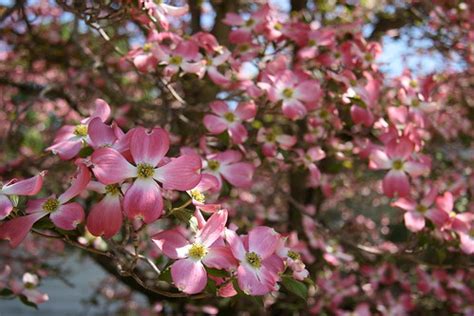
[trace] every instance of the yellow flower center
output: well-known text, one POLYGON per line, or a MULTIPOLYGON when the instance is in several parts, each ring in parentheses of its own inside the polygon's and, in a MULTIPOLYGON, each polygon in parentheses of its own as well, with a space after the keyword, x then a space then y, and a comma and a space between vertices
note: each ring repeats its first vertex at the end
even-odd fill
POLYGON ((137 165, 137 174, 138 178, 142 178, 143 179, 148 178, 153 176, 154 172, 154 167, 149 164, 145 163, 142 163, 137 165))
POLYGON ((54 211, 57 210, 60 204, 59 200, 54 198, 51 198, 49 199, 43 203, 43 207, 42 205, 43 210, 49 213, 54 211))
POLYGON ((255 23, 256 22, 252 19, 250 19, 246 21, 245 26, 250 27, 254 25, 255 23))
POLYGON ((114 196, 119 194, 120 193, 120 189, 118 185, 116 184, 110 184, 112 185, 107 185, 105 188, 106 194, 109 194, 114 196))
POLYGON ((227 112, 229 113, 226 113, 225 112, 224 117, 227 121, 231 123, 234 122, 235 118, 235 115, 231 112, 227 112))
POLYGON ((284 97, 289 99, 290 98, 292 97, 294 92, 293 89, 289 88, 285 88, 282 93, 284 97))
POLYGON ((194 243, 189 250, 188 255, 190 257, 193 259, 200 260, 206 255, 208 251, 204 245, 198 243, 194 243))
POLYGON ((395 160, 394 162, 393 160, 392 168, 395 170, 402 170, 404 165, 403 162, 404 161, 399 160, 395 160))
POLYGON ((175 65, 180 65, 182 63, 183 59, 181 56, 174 56, 170 58, 169 63, 175 65))
POLYGON ((203 203, 205 202, 205 195, 198 190, 196 189, 195 189, 191 191, 190 194, 193 199, 198 202, 203 203))
POLYGON ((294 251, 290 250, 289 252, 288 250, 288 257, 294 260, 299 260, 301 258, 300 254, 294 251))
POLYGON ((253 267, 256 268, 260 268, 261 266, 261 258, 254 252, 248 252, 250 253, 246 253, 246 259, 249 264, 253 267))
POLYGON ((423 213, 427 211, 429 209, 425 206, 420 204, 421 205, 417 205, 416 210, 421 213, 423 213))
POLYGON ((87 125, 81 124, 77 125, 76 126, 73 133, 77 136, 83 137, 87 136, 88 132, 88 128, 87 125))
POLYGON ((143 51, 146 52, 150 52, 152 48, 152 44, 151 43, 147 43, 143 45, 143 51))
POLYGON ((208 162, 208 166, 210 170, 214 171, 218 170, 218 169, 220 165, 218 161, 214 160, 209 160, 208 162))

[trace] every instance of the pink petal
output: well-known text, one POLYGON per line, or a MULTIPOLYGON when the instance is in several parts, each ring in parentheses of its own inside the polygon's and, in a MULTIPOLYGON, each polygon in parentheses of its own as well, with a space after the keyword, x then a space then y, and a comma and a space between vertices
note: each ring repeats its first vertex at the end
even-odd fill
POLYGON ((97 148, 105 146, 109 146, 113 144, 117 138, 116 137, 113 127, 109 126, 102 122, 100 118, 96 117, 97 118, 92 119, 88 127, 88 134, 90 138, 92 147, 97 148))
POLYGON ((198 232, 197 237, 203 244, 207 247, 211 246, 221 235, 225 229, 225 225, 227 221, 228 214, 227 210, 222 210, 213 214, 209 219, 202 229, 198 232))
POLYGON ((219 269, 229 269, 237 265, 237 261, 233 256, 231 251, 228 247, 224 246, 213 246, 208 249, 208 254, 201 260, 207 267, 219 269))
POLYGON ((94 112, 93 113, 90 118, 91 119, 98 117, 100 118, 102 122, 106 121, 110 115, 111 111, 110 107, 106 101, 102 99, 98 98, 100 99, 96 99, 95 104, 96 107, 94 112))
POLYGON ((125 194, 123 207, 126 215, 130 219, 134 219, 138 217, 143 219, 145 223, 151 223, 157 220, 162 215, 163 207, 163 201, 160 188, 156 182, 152 179, 136 179, 135 181, 125 194))
POLYGON ((180 6, 182 7, 171 6, 164 3, 162 3, 158 5, 160 5, 166 13, 167 14, 174 17, 181 16, 185 14, 189 11, 189 9, 188 5, 180 6))
POLYGON ((7 196, 0 193, 0 220, 1 220, 7 217, 11 212, 13 208, 13 206, 11 202, 7 196))
POLYGON ((249 252, 254 252, 260 256, 263 261, 265 259, 274 253, 279 242, 280 238, 279 234, 275 232, 275 230, 269 227, 260 226, 252 229, 249 233, 249 252))
MULTIPOLYGON (((38 199, 30 200, 28 201, 26 207, 26 212, 29 214, 40 212, 44 211, 42 209, 43 203, 47 201, 49 199, 47 198, 40 198, 42 199, 38 199)), ((54 196, 51 197, 54 198, 54 196)))
POLYGON ((217 115, 207 114, 209 115, 205 115, 203 122, 206 128, 208 129, 211 134, 219 134, 225 131, 228 127, 228 123, 224 118, 216 116, 217 115))
POLYGON ((367 127, 373 126, 372 125, 374 121, 374 117, 371 111, 369 110, 356 105, 352 105, 350 110, 351 116, 351 118, 355 124, 362 124, 367 127))
POLYGON ((306 115, 307 111, 306 107, 300 102, 296 100, 291 100, 293 101, 284 101, 283 103, 282 110, 284 115, 290 119, 293 120, 301 119, 302 118, 306 115))
POLYGON ((229 229, 225 229, 225 238, 230 247, 231 251, 235 258, 241 261, 245 260, 245 255, 246 251, 244 247, 244 245, 241 239, 236 233, 236 232, 229 229))
POLYGON ((200 172, 202 164, 201 158, 196 154, 186 154, 172 160, 167 164, 158 168, 155 170, 154 179, 162 183, 165 189, 171 189, 183 191, 189 190, 195 187, 199 182, 201 178, 200 172))
POLYGON ((272 290, 264 281, 259 279, 258 271, 249 266, 245 265, 240 265, 237 270, 238 280, 239 287, 246 293, 250 295, 264 295, 270 292, 272 290))
POLYGON ((186 257, 187 253, 187 246, 190 245, 188 241, 178 229, 171 230, 166 230, 152 236, 152 240, 163 253, 168 257, 172 259, 181 259, 186 257))
POLYGON ((383 188, 384 194, 389 197, 393 197, 397 195, 400 197, 406 197, 410 192, 410 185, 408 177, 403 171, 397 170, 390 170, 388 174, 384 177, 383 182, 383 188))
POLYGON ((422 163, 413 161, 406 161, 403 166, 403 169, 409 174, 413 177, 416 177, 421 175, 425 175, 429 173, 430 169, 429 167, 422 163))
POLYGON ((72 180, 71 185, 64 193, 60 195, 58 199, 61 203, 61 204, 65 203, 81 193, 87 186, 91 178, 90 170, 83 164, 81 162, 78 166, 78 171, 74 179, 72 180))
POLYGON ((225 179, 231 184, 236 187, 243 188, 247 188, 251 187, 252 183, 253 174, 255 169, 253 165, 249 163, 242 162, 236 163, 228 165, 221 166, 220 172, 225 179))
POLYGON ((407 211, 413 211, 416 209, 417 205, 418 204, 414 201, 408 198, 401 198, 392 203, 392 206, 400 208, 407 211))
POLYGON ((318 82, 314 80, 308 80, 303 82, 296 87, 294 92, 295 94, 295 98, 304 102, 314 102, 319 100, 321 96, 321 91, 320 86, 318 82))
POLYGON ((220 116, 222 116, 229 112, 230 112, 230 110, 228 105, 226 102, 219 100, 215 101, 213 101, 210 105, 211 110, 216 114, 220 116))
POLYGON ((18 217, 3 223, 0 226, 0 239, 5 239, 9 240, 11 248, 16 248, 26 237, 28 233, 31 229, 34 223, 47 214, 44 213, 36 213, 25 216, 18 217))
POLYGON ((296 144, 297 140, 296 137, 288 135, 279 135, 276 137, 276 141, 279 143, 280 147, 286 150, 290 149, 292 147, 296 144))
POLYGON ((425 226, 425 220, 422 214, 421 214, 417 212, 406 212, 404 215, 404 219, 406 227, 411 231, 413 232, 417 232, 422 230, 425 226))
POLYGON ((200 181, 198 185, 194 188, 192 189, 196 189, 200 192, 210 191, 215 190, 218 186, 219 185, 218 181, 215 176, 208 174, 202 174, 201 180, 200 181))
POLYGON ((123 218, 121 204, 119 196, 112 196, 106 195, 101 201, 93 205, 87 219, 87 228, 92 235, 97 236, 102 236, 105 238, 111 238, 119 232, 122 225, 122 220, 123 218))
POLYGON ((440 227, 444 226, 449 220, 449 214, 446 212, 442 210, 434 208, 433 208, 426 211, 425 216, 431 220, 434 224, 440 227))
POLYGON ((138 127, 134 131, 130 141, 130 149, 133 159, 136 164, 141 163, 147 163, 153 166, 157 166, 158 164, 169 150, 169 137, 167 132, 160 128, 154 128, 149 134, 143 127, 138 127))
POLYGON ((232 140, 235 144, 241 144, 246 141, 246 140, 248 136, 247 130, 241 123, 235 122, 230 126, 229 130, 229 134, 232 140))
POLYGON ((242 159, 242 155, 239 151, 233 150, 226 150, 228 151, 218 153, 218 154, 209 156, 209 159, 214 159, 218 161, 221 165, 225 165, 236 162, 240 161, 242 159))
POLYGON ((171 275, 174 283, 177 288, 182 291, 188 294, 193 294, 201 292, 205 287, 207 283, 207 273, 204 267, 200 261, 194 261, 190 259, 180 259, 174 263, 171 267, 171 275))
POLYGON ((255 103, 253 101, 249 101, 247 102, 243 102, 239 103, 235 111, 236 116, 245 121, 253 119, 255 117, 257 110, 255 103))
POLYGON ((370 155, 369 169, 390 169, 392 166, 392 161, 384 151, 377 149, 373 149, 370 155))
POLYGON ((72 139, 74 140, 69 140, 63 141, 47 148, 46 150, 51 150, 54 154, 58 154, 61 159, 64 160, 69 160, 73 158, 78 154, 82 147, 82 140, 80 139, 72 139))
POLYGON ((233 13, 226 13, 225 17, 222 22, 225 24, 229 25, 238 26, 242 25, 246 22, 245 21, 239 14, 233 13))
POLYGON ((307 155, 312 159, 310 160, 314 162, 319 161, 325 158, 326 156, 325 152, 319 147, 311 147, 309 150, 308 148, 307 155))
POLYGON ((404 137, 404 138, 399 139, 395 139, 388 143, 387 146, 387 152, 388 156, 392 159, 398 159, 405 160, 413 153, 414 149, 414 145, 411 141, 404 137))
POLYGON ((444 195, 437 198, 436 199, 436 205, 442 210, 448 213, 452 212, 454 205, 454 200, 453 196, 451 192, 445 192, 444 195))
POLYGON ((231 83, 231 80, 219 72, 216 67, 209 67, 207 72, 209 76, 209 77, 216 85, 225 86, 231 83))
POLYGON ((41 189, 43 183, 43 179, 45 174, 44 172, 38 175, 28 179, 18 181, 12 184, 8 184, 3 187, 0 192, 7 195, 26 195, 28 196, 37 194, 41 189))
POLYGON ((50 218, 53 223, 58 227, 65 230, 72 230, 76 229, 77 225, 83 222, 85 216, 84 211, 82 207, 79 203, 73 202, 71 203, 63 204, 55 211, 50 214, 50 218))
POLYGON ((461 243, 460 247, 463 252, 467 254, 473 254, 474 252, 474 238, 472 238, 469 234, 465 234, 463 233, 461 234, 460 235, 460 241, 461 243))
POLYGON ((110 148, 100 148, 93 153, 91 159, 93 166, 93 171, 95 175, 99 181, 105 184, 112 184, 120 182, 128 178, 132 178, 137 176, 137 172, 135 167, 128 162, 119 152, 114 149, 110 148))

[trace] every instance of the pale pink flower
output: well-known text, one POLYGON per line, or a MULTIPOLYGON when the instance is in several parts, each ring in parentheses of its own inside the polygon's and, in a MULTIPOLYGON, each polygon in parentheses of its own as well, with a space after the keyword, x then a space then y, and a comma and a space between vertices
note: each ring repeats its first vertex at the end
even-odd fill
POLYGON ((139 0, 144 9, 148 10, 149 14, 158 20, 161 26, 165 30, 169 30, 169 21, 168 16, 177 17, 184 15, 188 12, 189 8, 187 5, 181 7, 177 7, 166 4, 161 0, 156 1, 154 0, 139 0))
POLYGON ((8 196, 29 196, 37 194, 41 189, 45 172, 42 172, 36 176, 28 179, 17 181, 15 179, 11 180, 2 186, 0 188, 0 220, 4 219, 10 214, 13 209, 13 205, 8 196))
POLYGON ((201 79, 204 75, 205 69, 201 54, 199 52, 199 48, 195 42, 182 40, 172 49, 158 45, 151 49, 159 61, 159 65, 165 65, 164 71, 165 77, 171 77, 176 74, 181 70, 186 73, 190 73, 198 75, 201 79))
POLYGON ((227 150, 227 151, 219 153, 208 155, 207 160, 207 165, 205 173, 208 173, 216 177, 219 183, 219 191, 222 186, 222 177, 232 185, 239 188, 249 188, 252 184, 252 180, 255 168, 251 163, 242 162, 242 155, 240 152, 233 150, 227 150))
POLYGON ((202 228, 198 230, 195 236, 188 240, 177 229, 164 231, 153 236, 152 239, 164 254, 170 258, 176 260, 171 266, 171 273, 173 281, 177 288, 188 294, 193 294, 201 292, 205 287, 207 283, 207 273, 204 266, 219 269, 229 269, 237 264, 229 248, 222 243, 218 241, 224 231, 227 218, 227 210, 222 210, 213 214, 202 228))
POLYGON ((210 203, 212 204, 206 203, 206 197, 205 192, 213 192, 218 190, 219 186, 219 182, 216 177, 209 174, 202 174, 201 180, 197 186, 192 189, 186 192, 191 196, 193 205, 195 206, 197 210, 201 210, 207 212, 214 212, 220 209, 220 204, 210 203))
POLYGON ((141 217, 147 224, 156 220, 161 216, 163 209, 163 201, 160 187, 157 182, 163 183, 163 188, 184 191, 189 190, 196 186, 200 180, 201 158, 195 154, 185 154, 164 164, 165 155, 169 149, 169 137, 167 132, 160 128, 155 128, 149 133, 143 128, 139 127, 134 130, 130 140, 130 150, 134 166, 130 163, 117 151, 111 148, 101 148, 92 153, 93 172, 100 182, 107 185, 119 183, 127 179, 135 179, 133 183, 125 193, 123 207, 126 215, 131 219, 141 217))
POLYGON ((284 134, 277 128, 270 128, 266 129, 262 128, 258 130, 257 139, 258 142, 263 143, 262 148, 262 153, 267 157, 275 157, 278 153, 278 147, 284 150, 288 150, 295 145, 297 140, 295 136, 288 135, 284 134))
POLYGON ((244 121, 250 121, 255 117, 257 110, 254 102, 252 101, 239 103, 235 110, 231 110, 226 102, 219 100, 211 103, 210 106, 212 110, 215 114, 207 114, 204 118, 204 124, 209 131, 213 134, 219 134, 227 130, 234 143, 239 144, 244 143, 248 136, 247 130, 242 123, 244 121))
POLYGON ((383 180, 383 188, 384 194, 390 197, 394 197, 396 195, 403 197, 407 196, 410 191, 410 185, 407 173, 414 177, 429 173, 429 167, 423 163, 414 161, 410 156, 411 156, 414 150, 414 143, 405 138, 391 140, 384 149, 386 150, 374 149, 370 155, 370 159, 369 168, 374 169, 388 169, 390 170, 383 180))
POLYGON ((252 295, 263 295, 275 290, 279 278, 279 273, 283 271, 284 267, 283 262, 275 253, 279 242, 280 236, 272 228, 261 226, 253 228, 245 238, 240 237, 233 231, 228 229, 225 231, 226 239, 230 247, 235 258, 239 261, 239 265, 237 269, 237 274, 239 287, 247 294, 252 295))

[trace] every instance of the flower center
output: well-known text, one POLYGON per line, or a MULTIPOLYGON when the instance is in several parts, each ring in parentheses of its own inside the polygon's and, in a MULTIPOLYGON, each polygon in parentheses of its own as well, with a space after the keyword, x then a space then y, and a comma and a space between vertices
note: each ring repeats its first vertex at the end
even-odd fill
POLYGON ((148 178, 153 176, 154 172, 154 167, 149 164, 145 163, 143 163, 137 165, 137 174, 138 178, 148 178))
POLYGON ((182 63, 183 59, 181 56, 172 56, 169 61, 170 64, 176 65, 180 65, 182 63))
POLYGON ((207 250, 205 246, 201 244, 197 243, 194 243, 189 250, 188 255, 190 257, 193 259, 199 260, 203 258, 207 254, 207 250))
POLYGON ((50 198, 44 202, 42 207, 44 211, 48 212, 49 213, 54 211, 57 210, 60 204, 59 200, 54 198, 50 198))
POLYGON ((299 260, 301 258, 300 254, 294 251, 290 250, 289 252, 288 250, 288 257, 294 260, 299 260))
POLYGON ((393 160, 392 168, 395 170, 402 170, 403 168, 403 161, 399 160, 395 160, 394 162, 393 160))
POLYGON ((235 118, 235 117, 234 113, 230 112, 224 114, 224 118, 229 122, 231 123, 234 122, 235 118))
POLYGON ((428 209, 426 206, 419 204, 421 205, 417 205, 416 210, 421 213, 425 213, 428 209))
POLYGON ((255 23, 256 22, 252 19, 250 19, 246 21, 245 25, 246 27, 250 27, 254 25, 255 23))
POLYGON ((106 194, 109 194, 113 196, 118 195, 120 192, 119 186, 116 184, 110 184, 112 185, 107 185, 105 188, 106 194))
POLYGON ((152 48, 152 44, 151 43, 147 43, 143 45, 143 51, 146 52, 150 52, 152 48))
POLYGON ((198 190, 196 189, 192 189, 194 190, 191 190, 190 194, 192 198, 193 199, 198 202, 203 203, 205 202, 205 195, 198 190))
POLYGON ((208 166, 210 170, 214 171, 218 170, 218 169, 220 165, 220 163, 218 161, 214 160, 209 160, 208 162, 208 166))
POLYGON ((285 88, 282 93, 284 97, 288 99, 292 97, 294 92, 293 89, 289 88, 285 88))
POLYGON ((249 264, 253 267, 256 268, 260 268, 261 266, 261 258, 254 252, 249 252, 251 253, 246 253, 246 259, 249 264))
POLYGON ((275 133, 271 132, 267 134, 266 137, 265 137, 268 142, 272 143, 276 141, 276 137, 275 133))
POLYGON ((77 136, 83 137, 87 136, 88 132, 88 128, 87 125, 81 124, 77 125, 76 125, 73 133, 77 136))

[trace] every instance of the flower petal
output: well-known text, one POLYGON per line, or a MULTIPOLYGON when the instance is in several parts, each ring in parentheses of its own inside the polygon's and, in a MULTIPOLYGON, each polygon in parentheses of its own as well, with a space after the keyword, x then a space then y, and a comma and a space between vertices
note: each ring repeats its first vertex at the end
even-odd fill
POLYGON ((225 238, 230 247, 231 250, 235 258, 241 261, 245 260, 245 255, 246 251, 244 247, 244 245, 241 239, 236 233, 235 231, 229 229, 225 229, 225 238))
POLYGON ((153 166, 157 166, 158 164, 169 150, 169 137, 167 132, 160 128, 154 128, 149 134, 143 127, 137 127, 134 131, 130 141, 130 150, 135 163, 147 163, 153 166))
POLYGON ((117 138, 114 131, 113 127, 106 124, 102 122, 102 121, 99 117, 95 117, 97 118, 92 119, 88 127, 88 134, 93 148, 97 148, 105 146, 109 146, 113 144, 117 138))
POLYGON ((277 246, 280 239, 280 235, 273 229, 269 227, 259 226, 252 229, 249 233, 249 252, 254 252, 260 256, 262 260, 267 258, 275 252, 277 246))
POLYGON ((213 246, 208 249, 208 253, 202 260, 207 267, 219 269, 229 269, 237 265, 237 261, 233 256, 231 251, 228 247, 224 246, 213 246))
POLYGON ((400 208, 407 211, 414 211, 416 208, 417 204, 415 201, 408 198, 400 198, 391 204, 392 206, 400 208))
POLYGON ((235 163, 234 164, 226 165, 221 166, 220 172, 225 179, 231 184, 236 187, 241 188, 249 188, 252 184, 252 180, 255 168, 252 164, 243 162, 235 163))
POLYGON ((204 116, 203 122, 205 126, 211 134, 219 134, 225 131, 228 127, 228 123, 224 118, 211 114, 209 114, 204 116))
POLYGON ((178 229, 173 229, 171 230, 166 230, 156 234, 151 237, 152 240, 163 253, 168 257, 172 259, 181 259, 187 257, 187 251, 189 247, 190 243, 189 242, 178 229))
POLYGON ((225 225, 227 221, 228 214, 227 210, 222 210, 213 214, 206 223, 202 229, 198 231, 197 237, 206 247, 210 247, 222 234, 225 228, 225 225))
POLYGON ((430 170, 430 168, 425 164, 419 162, 411 161, 406 161, 403 168, 405 171, 413 177, 415 177, 428 174, 430 170))
POLYGON ((25 238, 35 222, 46 215, 45 213, 35 213, 28 215, 24 216, 15 218, 6 222, 0 225, 0 239, 5 239, 9 240, 11 248, 16 248, 25 238))
POLYGON ((390 169, 392 166, 392 161, 384 151, 377 149, 373 149, 370 155, 369 169, 390 169))
POLYGON ((282 110, 284 115, 290 119, 293 120, 301 119, 302 118, 306 115, 307 111, 306 107, 299 101, 295 100, 292 100, 288 101, 284 101, 283 103, 282 110))
POLYGON ((77 225, 84 221, 85 214, 83 209, 81 205, 75 201, 71 203, 63 204, 55 211, 50 214, 50 218, 53 223, 58 227, 65 230, 72 230, 76 229, 77 225))
POLYGON ((230 111, 229 107, 227 103, 221 100, 219 100, 212 102, 210 105, 211 110, 216 114, 220 116, 222 116, 230 111))
POLYGON ((390 170, 383 180, 383 188, 384 194, 389 197, 393 197, 397 195, 400 197, 404 197, 410 194, 410 185, 408 177, 403 171, 397 170, 390 170))
POLYGON ((265 282, 259 278, 258 273, 259 271, 249 266, 245 265, 240 265, 237 271, 238 279, 238 283, 241 290, 247 294, 256 296, 259 295, 264 295, 270 292, 271 290, 265 282))
POLYGON ((89 170, 84 164, 80 163, 78 165, 78 171, 74 179, 72 180, 71 185, 64 193, 60 195, 58 199, 61 203, 61 204, 65 203, 81 193, 84 189, 85 190, 91 178, 91 175, 89 170))
POLYGON ((250 120, 254 118, 257 112, 257 109, 255 104, 252 100, 247 102, 243 102, 239 103, 235 111, 236 116, 245 121, 250 120))
POLYGON ((145 223, 149 224, 157 220, 162 215, 163 207, 163 201, 160 188, 156 182, 152 179, 136 179, 130 188, 126 191, 124 199, 124 205, 123 205, 125 213, 129 219, 134 219, 138 217, 143 219, 145 223))
POLYGON ((247 140, 248 134, 247 130, 241 123, 237 122, 235 122, 230 126, 229 130, 229 134, 232 140, 235 144, 241 144, 247 140))
POLYGON ((93 205, 87 219, 87 228, 92 235, 97 236, 102 236, 105 238, 110 238, 117 234, 121 228, 123 219, 121 203, 119 195, 115 196, 106 195, 100 202, 93 205))
POLYGON ((183 191, 189 190, 195 187, 199 182, 201 178, 200 170, 202 165, 201 158, 196 154, 185 154, 172 160, 167 164, 156 169, 155 170, 154 179, 162 183, 165 189, 171 189, 183 191))
POLYGON ((93 171, 95 175, 99 181, 105 184, 112 184, 120 182, 128 178, 132 178, 137 176, 137 172, 135 167, 128 162, 119 152, 114 149, 110 148, 100 148, 93 153, 91 160, 93 164, 93 171))
POLYGON ((425 219, 422 214, 421 214, 417 212, 413 212, 409 211, 404 214, 404 218, 405 224, 408 229, 413 232, 417 232, 422 230, 425 226, 425 219))
POLYGON ((6 195, 0 194, 0 220, 1 220, 7 217, 11 212, 13 208, 13 206, 10 200, 6 195))
POLYGON ((8 195, 27 195, 29 196, 37 194, 41 189, 45 172, 42 172, 36 176, 10 184, 5 185, 0 191, 2 193, 8 195))
POLYGON ((171 275, 174 283, 177 288, 185 293, 190 294, 195 294, 201 292, 205 287, 207 283, 207 273, 204 267, 200 261, 194 261, 190 259, 180 259, 174 263, 171 267, 171 275))

